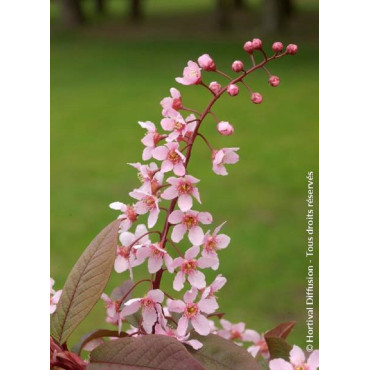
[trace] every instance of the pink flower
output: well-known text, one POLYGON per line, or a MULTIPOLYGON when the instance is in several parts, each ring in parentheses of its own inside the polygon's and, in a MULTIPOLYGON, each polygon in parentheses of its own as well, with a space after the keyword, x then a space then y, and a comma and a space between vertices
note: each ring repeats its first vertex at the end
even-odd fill
POLYGON ((245 323, 241 322, 236 324, 233 324, 227 320, 221 318, 220 322, 223 329, 222 329, 218 331, 218 335, 226 339, 231 340, 236 340, 245 341, 245 323))
POLYGON ((54 279, 50 278, 50 314, 53 314, 55 311, 58 303, 60 299, 61 293, 62 295, 62 290, 55 291, 53 288, 55 282, 54 279))
POLYGON ((240 149, 238 148, 224 148, 222 149, 213 151, 212 156, 213 171, 217 174, 223 176, 228 175, 228 173, 224 165, 227 164, 234 164, 238 162, 239 158, 238 154, 234 153, 240 149))
POLYGON ((180 92, 175 88, 170 88, 171 97, 165 97, 160 103, 163 109, 162 111, 162 115, 165 116, 172 115, 174 114, 183 107, 182 102, 182 100, 180 92))
POLYGON ((204 236, 203 229, 198 225, 200 221, 200 223, 204 224, 208 224, 212 223, 212 217, 210 213, 206 212, 191 211, 184 212, 177 210, 171 213, 169 217, 169 222, 176 225, 173 229, 171 236, 172 240, 176 243, 182 240, 187 230, 189 232, 188 237, 190 241, 194 245, 199 245, 203 242, 204 236))
POLYGON ((151 228, 156 224, 160 210, 158 205, 159 199, 154 195, 148 192, 141 191, 141 190, 136 189, 128 194, 133 198, 138 200, 134 207, 137 213, 141 215, 145 214, 149 212, 148 223, 148 227, 151 228))
POLYGON ((185 157, 178 149, 180 145, 176 142, 168 143, 164 146, 160 146, 156 148, 153 152, 153 157, 158 160, 162 161, 161 172, 167 172, 173 170, 177 176, 181 176, 185 175, 186 170, 184 165, 185 157))
POLYGON ((268 83, 269 81, 269 83, 272 87, 276 87, 280 84, 280 80, 279 77, 275 76, 271 76, 269 79, 268 83))
POLYGON ((230 84, 229 86, 228 84, 227 91, 230 96, 234 96, 238 95, 239 91, 239 90, 238 86, 234 84, 230 84))
POLYGON ((277 52, 281 52, 283 49, 283 44, 280 42, 274 42, 272 46, 272 50, 277 53, 277 52))
POLYGON ((252 42, 254 49, 261 49, 262 47, 262 41, 260 39, 256 38, 255 37, 252 41, 252 42))
POLYGON ((255 104, 260 104, 262 102, 263 98, 261 94, 259 93, 255 92, 251 94, 251 101, 255 104))
POLYGON ((198 271, 198 268, 208 268, 214 264, 214 260, 210 258, 205 257, 201 257, 197 260, 194 258, 199 254, 200 250, 200 246, 193 246, 186 251, 184 258, 180 257, 177 258, 173 261, 172 268, 175 269, 179 267, 180 269, 177 273, 173 282, 173 286, 174 290, 179 291, 183 289, 186 277, 192 286, 198 289, 203 289, 206 285, 205 276, 202 272, 198 271))
POLYGON ((165 136, 159 134, 156 129, 155 124, 149 121, 145 121, 147 122, 139 122, 139 125, 143 128, 147 129, 147 133, 141 141, 145 146, 146 147, 143 152, 142 157, 143 160, 148 160, 153 157, 152 156, 153 151, 160 140, 162 140, 165 136))
POLYGON ((161 194, 161 198, 168 200, 171 200, 178 197, 178 204, 181 211, 185 212, 191 209, 193 204, 192 195, 200 204, 201 202, 198 190, 194 185, 200 181, 194 177, 190 175, 186 175, 180 178, 171 177, 167 179, 167 182, 172 185, 161 194))
POLYGON ((190 85, 199 84, 201 81, 201 70, 198 65, 198 64, 192 61, 189 61, 187 67, 185 67, 183 71, 183 75, 182 79, 181 77, 176 78, 176 81, 181 84, 186 85, 190 85))
POLYGON ((209 84, 209 87, 214 94, 216 95, 220 92, 222 88, 220 84, 218 82, 214 81, 209 84))
POLYGON ((286 49, 287 54, 295 55, 296 54, 298 50, 298 46, 294 44, 289 44, 286 49))
POLYGON ((159 243, 154 243, 142 247, 137 249, 136 256, 140 264, 145 261, 146 258, 148 258, 148 267, 149 273, 153 274, 160 270, 164 262, 169 272, 173 272, 173 269, 172 265, 173 261, 172 259, 165 249, 161 248, 159 243))
POLYGON ((148 232, 145 226, 141 224, 137 226, 135 234, 128 232, 123 232, 119 235, 119 239, 122 245, 117 246, 116 259, 115 258, 114 268, 117 273, 122 273, 129 269, 131 279, 133 279, 132 268, 140 263, 136 259, 136 248, 149 244, 150 242, 148 235, 144 235, 148 232))
POLYGON ((198 292, 197 289, 192 288, 192 289, 184 294, 184 301, 178 300, 168 300, 168 307, 169 311, 173 312, 182 313, 182 317, 179 319, 178 324, 177 330, 181 333, 186 332, 190 321, 195 331, 201 335, 207 336, 210 332, 210 325, 208 319, 201 313, 209 314, 213 313, 217 308, 213 307, 209 302, 201 299, 198 303, 194 302, 198 292))
POLYGON ((151 334, 153 326, 157 320, 158 316, 157 311, 161 310, 161 304, 164 298, 164 294, 160 289, 155 289, 149 291, 143 298, 139 298, 131 299, 124 304, 124 308, 122 310, 122 314, 125 316, 131 315, 138 311, 141 307, 143 320, 142 325, 145 330, 148 334, 151 334))
POLYGON ((106 322, 107 322, 114 325, 118 325, 118 331, 121 332, 123 316, 121 315, 120 308, 120 300, 114 300, 106 294, 104 292, 101 296, 101 299, 105 302, 106 314, 106 322))
POLYGON ((118 216, 118 219, 122 219, 122 221, 120 225, 120 232, 124 232, 130 229, 131 225, 137 220, 138 216, 137 212, 135 211, 134 207, 125 204, 120 202, 114 202, 109 205, 110 209, 118 210, 122 212, 122 214, 118 216))
POLYGON ((227 282, 226 278, 219 274, 211 284, 203 290, 201 298, 208 301, 213 306, 218 308, 218 306, 215 293, 221 289, 226 283, 227 282))
POLYGON ((252 42, 251 41, 247 41, 246 43, 245 41, 244 47, 243 45, 244 50, 250 54, 253 54, 254 48, 254 46, 252 42))
POLYGON ((143 165, 140 163, 128 163, 139 171, 138 176, 143 184, 138 190, 148 193, 155 194, 160 186, 162 185, 164 175, 159 169, 156 163, 153 162, 148 165, 143 165))
POLYGON ((244 67, 244 65, 242 61, 238 60, 237 60, 232 63, 232 69, 234 72, 238 72, 243 71, 244 67))
POLYGON ((169 117, 163 118, 161 121, 161 125, 163 129, 167 131, 171 131, 171 134, 167 137, 166 141, 169 142, 177 140, 180 137, 185 137, 187 133, 192 127, 192 125, 188 126, 188 122, 194 120, 196 116, 190 115, 185 121, 182 115, 176 112, 176 114, 169 117))
POLYGON ((216 66, 215 63, 211 57, 207 54, 204 54, 198 58, 198 65, 206 71, 214 71, 216 70, 216 66))
POLYGON ((267 360, 270 356, 269 352, 268 347, 263 334, 261 335, 257 332, 255 330, 247 329, 244 334, 244 337, 245 341, 249 342, 253 342, 254 344, 247 349, 250 354, 254 357, 258 355, 262 355, 267 360))
POLYGON ((217 130, 221 135, 225 136, 229 136, 233 134, 234 132, 234 128, 229 122, 223 121, 219 121, 217 125, 217 130))
POLYGON ((301 348, 295 345, 290 352, 290 363, 283 359, 275 359, 270 361, 269 366, 270 370, 317 370, 319 366, 319 350, 312 351, 306 363, 305 355, 301 348))

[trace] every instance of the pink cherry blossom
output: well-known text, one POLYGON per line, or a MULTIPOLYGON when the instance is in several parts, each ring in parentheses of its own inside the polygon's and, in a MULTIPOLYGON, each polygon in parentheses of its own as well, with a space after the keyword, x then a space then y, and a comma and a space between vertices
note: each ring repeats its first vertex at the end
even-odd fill
POLYGON ((174 290, 179 291, 183 289, 186 278, 192 286, 198 289, 203 289, 206 285, 205 276, 202 272, 198 271, 198 268, 205 269, 203 268, 208 268, 214 264, 214 260, 210 258, 206 257, 200 257, 197 261, 196 258, 200 251, 200 246, 193 246, 186 251, 184 257, 179 257, 173 260, 172 269, 180 268, 175 277, 173 282, 173 286, 174 290))
POLYGON ((120 225, 120 231, 123 232, 129 230, 133 223, 137 220, 138 216, 138 215, 133 206, 130 206, 120 202, 114 202, 109 205, 110 209, 118 210, 122 212, 122 214, 118 216, 118 219, 122 219, 122 221, 120 225))
POLYGON ((306 363, 305 355, 300 347, 294 345, 290 353, 290 357, 289 362, 283 359, 275 359, 270 361, 269 366, 270 370, 317 370, 319 366, 319 351, 317 350, 313 351, 308 358, 306 363))
POLYGON ((50 278, 50 314, 52 314, 55 312, 56 308, 61 296, 62 292, 62 290, 55 291, 53 288, 55 282, 54 279, 50 278))
POLYGON ((216 70, 216 66, 214 60, 208 55, 210 54, 204 54, 198 58, 198 63, 200 67, 206 71, 214 71, 216 70))
POLYGON ((160 270, 164 262, 169 272, 173 272, 173 268, 172 265, 173 261, 171 257, 165 249, 161 248, 159 243, 153 243, 142 247, 138 248, 136 254, 137 260, 140 261, 140 264, 148 258, 148 269, 149 273, 153 274, 160 270))
POLYGON ((229 122, 223 121, 219 121, 217 125, 217 130, 221 135, 225 136, 229 136, 233 134, 234 132, 234 128, 229 122))
POLYGON ((205 336, 209 334, 211 329, 210 324, 207 318, 201 313, 209 314, 214 313, 217 307, 213 307, 211 303, 208 301, 200 299, 198 303, 194 302, 196 298, 198 293, 197 289, 193 288, 184 294, 184 300, 168 300, 168 309, 172 312, 181 313, 183 317, 179 318, 177 330, 181 333, 186 332, 190 321, 195 331, 201 335, 205 336))
POLYGON ((159 169, 156 163, 153 162, 148 165, 143 165, 140 163, 128 163, 139 171, 138 176, 140 180, 143 184, 138 190, 148 193, 155 194, 158 189, 162 184, 164 175, 159 169))
POLYGON ((211 284, 203 290, 201 298, 205 300, 213 301, 211 302, 213 306, 218 306, 215 293, 219 291, 226 283, 227 279, 220 274, 219 274, 211 284))
POLYGON ((228 175, 228 173, 225 167, 225 164, 234 164, 238 162, 239 158, 238 154, 234 153, 240 149, 238 148, 224 148, 222 149, 213 151, 212 156, 213 171, 217 174, 223 176, 228 175))
POLYGON ((186 85, 191 85, 198 84, 202 81, 201 76, 201 70, 198 65, 198 64, 192 61, 188 61, 187 67, 185 67, 183 71, 183 75, 182 79, 181 77, 176 78, 176 81, 181 84, 186 85))
POLYGON ((139 124, 142 128, 147 129, 147 133, 141 141, 145 146, 146 147, 143 152, 142 157, 143 160, 148 160, 153 157, 152 156, 153 151, 160 140, 162 140, 165 136, 161 135, 157 132, 155 124, 149 121, 145 121, 147 122, 139 122, 139 124))
POLYGON ((179 178, 171 177, 166 180, 171 186, 164 191, 161 195, 161 198, 168 200, 178 197, 178 204, 181 211, 185 212, 191 209, 193 204, 192 196, 201 204, 200 196, 198 190, 194 185, 200 181, 200 180, 190 175, 186 175, 179 178))
POLYGON ((226 339, 231 340, 235 340, 246 341, 245 334, 245 323, 241 322, 236 324, 233 324, 227 320, 221 318, 220 323, 223 329, 218 330, 218 335, 226 339))
POLYGON ((219 263, 218 258, 217 251, 225 248, 229 245, 230 241, 230 237, 224 234, 219 234, 220 230, 225 223, 224 222, 214 230, 212 234, 211 234, 209 229, 204 237, 202 255, 214 259, 217 263, 212 267, 215 271, 218 267, 219 263))
POLYGON ((171 142, 161 146, 157 147, 153 152, 153 157, 158 160, 163 161, 161 167, 161 171, 165 173, 173 170, 177 176, 181 176, 185 175, 186 171, 184 163, 185 161, 185 157, 179 150, 179 144, 176 142, 171 142))
POLYGON ((118 329, 120 333, 122 325, 122 320, 123 318, 120 311, 119 300, 114 300, 106 294, 104 292, 101 296, 101 299, 105 302, 106 314, 106 322, 107 322, 114 325, 118 325, 118 329))
POLYGON ((135 234, 128 232, 124 232, 119 235, 119 239, 122 245, 117 246, 116 258, 115 259, 114 268, 117 273, 121 273, 129 270, 130 274, 130 278, 133 279, 132 268, 140 263, 140 261, 136 261, 136 249, 146 245, 150 243, 149 235, 144 235, 148 232, 145 226, 141 224, 137 226, 135 234))
POLYGON ((133 198, 139 200, 135 205, 135 209, 137 213, 141 215, 145 214, 149 212, 148 223, 148 227, 151 228, 156 224, 160 211, 158 203, 160 199, 156 196, 148 192, 141 191, 141 190, 136 189, 128 194, 133 198))
POLYGON ((199 223, 206 224, 212 223, 212 217, 210 213, 206 212, 199 212, 190 210, 186 212, 182 212, 181 210, 174 210, 170 215, 168 220, 172 224, 176 225, 173 229, 171 236, 171 239, 176 243, 182 240, 185 234, 188 230, 188 237, 190 241, 193 245, 200 245, 203 241, 204 237, 204 233, 202 229, 199 225, 199 223))
POLYGON ((124 308, 122 310, 122 314, 125 316, 131 315, 138 311, 141 307, 143 320, 142 325, 145 330, 148 334, 151 334, 153 326, 157 320, 158 316, 157 312, 161 310, 161 306, 160 305, 163 301, 164 297, 164 293, 159 289, 150 290, 143 298, 137 298, 131 299, 124 304, 124 308))
POLYGON ((190 115, 185 121, 182 115, 176 112, 176 114, 169 117, 166 117, 161 120, 161 125, 163 129, 167 131, 171 131, 166 140, 168 142, 175 141, 186 136, 188 130, 193 127, 188 125, 188 122, 194 120, 196 116, 190 115))
POLYGON ((260 335, 257 331, 249 329, 247 329, 244 334, 244 337, 245 341, 249 342, 253 342, 255 344, 247 348, 249 354, 250 352, 253 357, 257 357, 257 355, 262 355, 267 360, 270 356, 267 344, 263 334, 260 335))
POLYGON ((179 91, 175 88, 170 88, 171 97, 165 97, 160 103, 163 109, 161 114, 165 117, 171 115, 173 115, 179 110, 183 107, 182 102, 181 95, 179 91))

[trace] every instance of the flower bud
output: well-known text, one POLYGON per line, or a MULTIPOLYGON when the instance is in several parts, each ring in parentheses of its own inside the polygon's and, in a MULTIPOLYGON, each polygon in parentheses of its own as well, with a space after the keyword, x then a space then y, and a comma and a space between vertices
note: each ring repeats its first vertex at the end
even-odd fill
POLYGON ((271 76, 269 79, 268 83, 269 81, 269 83, 272 87, 276 87, 280 84, 280 80, 279 77, 275 76, 271 76))
POLYGON ((251 101, 255 104, 260 104, 262 102, 263 98, 261 94, 259 93, 252 93, 251 97, 251 101))
POLYGON ((281 52, 283 49, 283 44, 280 42, 275 42, 274 44, 273 42, 272 49, 275 52, 281 52))
POLYGON ((287 54, 295 55, 296 54, 298 50, 298 46, 294 44, 289 44, 286 49, 287 54))
POLYGON ((218 82, 214 81, 209 84, 210 91, 211 90, 214 94, 218 94, 220 91, 222 87, 221 86, 218 82))
POLYGON ((233 62, 232 66, 232 70, 235 72, 239 72, 243 70, 244 69, 244 65, 242 61, 237 60, 233 62))
POLYGON ((206 71, 214 71, 216 70, 216 66, 215 63, 211 57, 207 54, 204 54, 198 58, 198 65, 206 71))
POLYGON ((252 46, 253 44, 254 49, 261 49, 262 47, 262 41, 260 39, 256 38, 255 37, 252 41, 252 46))
POLYGON ((253 54, 254 48, 253 43, 251 41, 247 41, 244 45, 244 50, 250 54, 253 54))
POLYGON ((230 84, 227 88, 227 91, 230 96, 234 96, 238 95, 239 91, 239 90, 238 86, 234 84, 230 84))
POLYGON ((234 127, 228 122, 224 121, 220 121, 217 125, 217 129, 220 134, 225 136, 229 136, 233 134, 234 132, 234 127))

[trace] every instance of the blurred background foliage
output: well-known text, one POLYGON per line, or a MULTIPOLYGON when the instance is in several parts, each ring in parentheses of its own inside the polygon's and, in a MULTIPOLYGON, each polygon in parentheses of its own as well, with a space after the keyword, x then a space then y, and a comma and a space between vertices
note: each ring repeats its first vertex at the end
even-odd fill
MULTIPOLYGON (((100 230, 118 214, 107 207, 113 201, 129 202, 128 192, 139 184, 135 173, 126 163, 140 161, 142 148, 140 142, 144 132, 136 123, 140 120, 150 120, 159 125, 161 114, 159 102, 175 84, 174 78, 180 75, 188 59, 194 60, 203 53, 210 53, 219 68, 229 74, 233 60, 240 59, 250 63, 242 47, 245 40, 255 37, 262 37, 268 51, 273 40, 299 44, 299 54, 271 63, 270 70, 281 78, 281 85, 273 90, 267 83, 267 75, 261 71, 248 78, 251 86, 264 95, 264 103, 258 106, 251 104, 246 90, 233 98, 226 96, 219 102, 214 110, 221 119, 230 121, 235 127, 235 135, 221 138, 211 120, 206 121, 201 130, 215 147, 240 147, 240 163, 229 167, 229 177, 220 177, 212 174, 209 153, 201 141, 196 144, 190 168, 192 174, 201 179, 200 190, 203 203, 198 209, 210 211, 214 216, 214 227, 227 219, 224 231, 233 238, 229 248, 220 253, 221 263, 219 272, 228 277, 228 283, 218 296, 221 309, 231 321, 245 321, 249 328, 264 331, 283 321, 295 320, 299 323, 290 338, 294 342, 304 347, 306 330, 305 292, 307 268, 305 255, 306 239, 306 171, 315 170, 316 196, 318 180, 318 0, 267 0, 263 1, 193 0, 182 1, 160 0, 133 1, 123 0, 53 0, 51 4, 51 275, 56 279, 56 288, 61 288, 71 268, 85 247, 100 230)), ((72 342, 93 329, 106 327, 103 303, 99 303, 72 336, 72 342)), ((200 87, 180 87, 186 106, 201 110, 209 100, 209 94, 200 87)), ((108 293, 129 275, 113 273, 107 289, 108 293)), ((217 76, 204 73, 204 81, 223 80, 217 76)), ((143 276, 145 269, 140 267, 135 277, 143 276)), ((318 262, 316 253, 316 285, 318 281, 318 262)), ((316 308, 316 339, 318 328, 318 312, 316 308)), ((164 287, 169 287, 169 281, 165 278, 164 287)), ((318 291, 316 287, 316 307, 318 303, 318 291)), ((209 279, 216 275, 210 272, 209 279)))

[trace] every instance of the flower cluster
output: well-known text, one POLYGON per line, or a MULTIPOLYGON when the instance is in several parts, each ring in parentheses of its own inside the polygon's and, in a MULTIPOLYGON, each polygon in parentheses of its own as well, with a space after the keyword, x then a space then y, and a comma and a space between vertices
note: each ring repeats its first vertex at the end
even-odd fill
POLYGON ((59 301, 60 297, 62 293, 62 290, 55 291, 53 288, 53 287, 55 283, 54 279, 50 277, 50 314, 54 313, 56 309, 57 304, 59 301))

